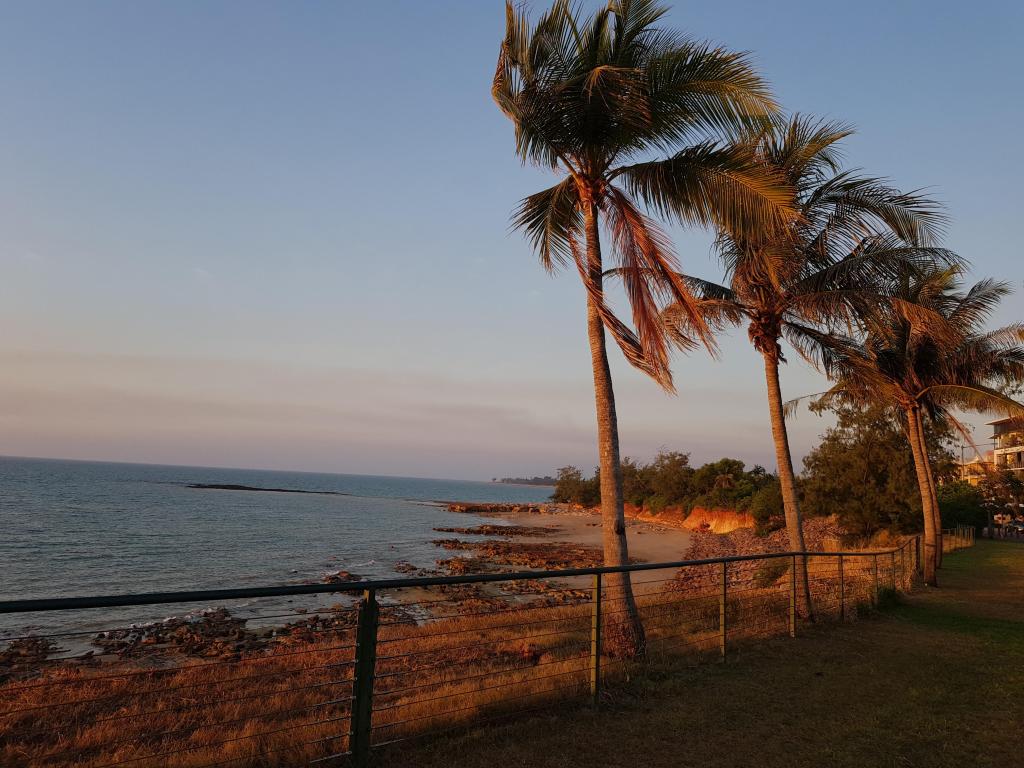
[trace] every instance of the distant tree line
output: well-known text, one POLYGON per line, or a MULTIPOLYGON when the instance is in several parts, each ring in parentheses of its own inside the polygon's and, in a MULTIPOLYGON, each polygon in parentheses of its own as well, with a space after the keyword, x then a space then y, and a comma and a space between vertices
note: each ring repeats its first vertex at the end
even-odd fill
POLYGON ((510 477, 502 478, 492 478, 492 482, 498 482, 508 484, 530 485, 541 486, 554 486, 557 482, 557 478, 550 476, 536 476, 528 478, 514 478, 510 477))
MULTIPOLYGON (((841 525, 852 534, 867 536, 884 529, 897 533, 918 533, 922 527, 921 497, 915 474, 913 455, 903 431, 882 407, 856 408, 844 405, 836 410, 837 423, 824 432, 820 442, 804 459, 797 485, 801 504, 809 518, 836 515, 841 525)), ((649 464, 627 458, 622 461, 624 501, 656 513, 670 507, 689 514, 695 507, 728 509, 752 513, 759 533, 766 534, 785 526, 783 503, 777 476, 757 465, 747 471, 742 461, 728 457, 693 468, 686 453, 662 450, 649 464)), ((961 524, 984 526, 995 509, 1024 501, 1024 485, 1010 473, 994 474, 976 488, 956 479, 952 433, 929 428, 926 437, 930 458, 941 482, 937 491, 945 528, 961 524)), ((576 466, 560 468, 552 500, 595 507, 601 503, 599 470, 587 478, 576 466)))
MULTIPOLYGON (((624 502, 658 513, 669 507, 678 508, 687 514, 695 507, 731 509, 754 512, 766 519, 782 513, 782 503, 777 477, 758 465, 747 471, 744 462, 729 457, 697 467, 690 466, 688 453, 662 451, 648 464, 628 458, 622 460, 624 502)), ((594 506, 600 505, 600 472, 596 468, 592 476, 586 478, 577 467, 568 466, 559 469, 552 501, 594 506)))

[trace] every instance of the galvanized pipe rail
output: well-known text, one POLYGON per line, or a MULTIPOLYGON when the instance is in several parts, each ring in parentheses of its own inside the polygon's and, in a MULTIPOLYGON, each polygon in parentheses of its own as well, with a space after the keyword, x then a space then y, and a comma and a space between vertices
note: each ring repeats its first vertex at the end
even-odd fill
POLYGON ((69 610, 228 600, 247 598, 275 597, 343 593, 362 593, 368 590, 376 591, 438 586, 476 584, 512 581, 549 579, 637 572, 796 557, 859 557, 888 554, 895 556, 905 545, 891 549, 838 552, 784 552, 734 556, 730 557, 570 569, 456 576, 403 578, 328 584, 308 584, 165 592, 0 601, 0 614, 69 610))

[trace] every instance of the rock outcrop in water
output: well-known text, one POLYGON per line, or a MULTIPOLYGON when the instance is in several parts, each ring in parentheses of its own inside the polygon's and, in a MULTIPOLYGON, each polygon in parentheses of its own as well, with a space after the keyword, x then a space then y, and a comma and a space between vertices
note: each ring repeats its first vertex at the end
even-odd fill
POLYGON ((198 483, 190 483, 185 486, 192 489, 262 492, 285 493, 340 496, 349 494, 336 491, 311 490, 269 487, 262 487, 234 484, 198 483))
POLYGON ((446 504, 448 511, 458 513, 468 513, 481 515, 532 514, 542 514, 554 512, 558 505, 538 504, 492 503, 474 503, 455 502, 446 504))
POLYGON ((467 535, 474 535, 508 537, 539 537, 548 536, 559 529, 536 526, 510 525, 484 525, 471 527, 436 527, 432 530, 437 532, 467 535))

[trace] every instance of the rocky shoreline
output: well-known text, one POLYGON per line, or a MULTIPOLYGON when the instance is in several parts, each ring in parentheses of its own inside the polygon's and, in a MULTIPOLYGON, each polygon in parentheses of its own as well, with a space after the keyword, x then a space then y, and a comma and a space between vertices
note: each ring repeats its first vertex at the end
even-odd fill
MULTIPOLYGON (((10 641, 0 655, 0 680, 29 675, 46 663, 93 666, 131 660, 159 665, 180 663, 178 659, 232 660, 269 654, 284 645, 307 642, 326 632, 352 631, 356 615, 350 604, 339 604, 327 609, 309 610, 309 616, 276 626, 249 626, 249 620, 220 607, 95 634, 89 640, 92 649, 73 656, 46 637, 10 641)), ((564 504, 500 504, 448 503, 450 512, 507 520, 503 523, 437 527, 435 531, 456 536, 436 539, 432 543, 453 555, 436 559, 434 568, 422 568, 402 560, 393 565, 396 574, 424 577, 594 567, 604 562, 600 544, 575 541, 581 527, 599 538, 598 512, 564 504), (553 520, 539 525, 522 523, 523 517, 547 516, 553 520), (559 524, 558 519, 575 521, 576 532, 559 524)), ((397 590, 383 599, 382 614, 390 623, 415 623, 509 606, 510 601, 523 608, 570 604, 589 599, 589 593, 568 580, 561 584, 547 579, 477 585, 441 585, 413 590, 397 590)), ((323 576, 324 584, 356 583, 365 579, 361 574, 340 570, 323 576)), ((635 534, 659 531, 658 527, 645 524, 635 528, 635 534)), ((307 610, 297 607, 291 611, 301 615, 307 610)))

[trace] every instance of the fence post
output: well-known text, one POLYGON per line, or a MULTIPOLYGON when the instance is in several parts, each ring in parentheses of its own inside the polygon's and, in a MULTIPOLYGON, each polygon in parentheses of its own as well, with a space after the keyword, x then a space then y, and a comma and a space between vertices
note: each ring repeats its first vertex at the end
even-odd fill
POLYGON ((906 592, 907 589, 906 567, 905 558, 905 545, 900 547, 900 577, 901 589, 906 592))
POLYGON ((894 591, 897 588, 896 579, 895 549, 891 553, 891 586, 894 591))
POLYGON ((721 660, 725 661, 727 653, 727 592, 728 562, 723 560, 721 571, 720 610, 720 652, 721 660))
POLYGON ((919 535, 915 537, 915 572, 919 574, 922 572, 921 553, 921 537, 919 535))
POLYGON ((592 595, 592 615, 591 638, 590 667, 590 682, 592 702, 594 706, 598 706, 600 697, 602 642, 602 576, 600 572, 594 575, 592 595))
POLYGON ((873 572, 874 582, 873 603, 877 606, 879 595, 879 579, 878 558, 878 554, 873 554, 873 572))
POLYGON ((838 571, 840 595, 840 620, 841 622, 845 620, 845 590, 844 563, 843 556, 841 553, 838 557, 838 571))
POLYGON ((353 698, 350 720, 349 746, 355 767, 364 768, 368 765, 372 722, 374 677, 375 673, 377 636, 379 621, 379 609, 374 590, 368 588, 359 604, 357 620, 353 698))
POLYGON ((789 632, 791 637, 796 637, 797 606, 797 579, 796 575, 797 563, 797 559, 795 555, 792 557, 791 568, 789 614, 789 632))

